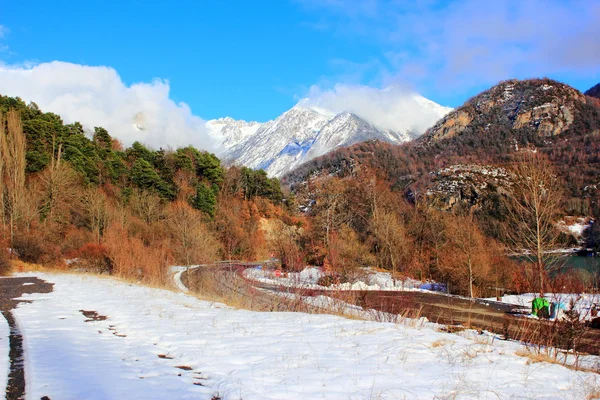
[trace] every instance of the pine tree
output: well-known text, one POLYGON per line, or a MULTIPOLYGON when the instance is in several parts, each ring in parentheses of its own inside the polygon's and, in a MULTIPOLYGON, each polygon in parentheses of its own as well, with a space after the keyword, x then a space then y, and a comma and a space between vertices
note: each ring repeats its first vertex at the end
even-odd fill
POLYGON ((197 209, 205 213, 211 217, 214 217, 215 211, 216 201, 216 197, 214 191, 205 184, 201 183, 196 186, 196 193, 191 202, 192 206, 197 209))

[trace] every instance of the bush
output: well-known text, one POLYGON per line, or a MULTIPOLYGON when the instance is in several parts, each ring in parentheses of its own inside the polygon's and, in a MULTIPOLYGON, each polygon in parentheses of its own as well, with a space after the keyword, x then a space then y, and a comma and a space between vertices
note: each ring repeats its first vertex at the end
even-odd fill
POLYGON ((101 273, 106 273, 110 274, 112 271, 112 262, 108 256, 107 249, 102 245, 94 243, 87 243, 75 252, 69 253, 69 257, 76 259, 77 260, 70 265, 90 272, 101 273))
POLYGON ((14 251, 22 261, 30 263, 40 263, 44 255, 44 251, 42 241, 37 237, 27 235, 25 236, 17 236, 13 241, 13 245, 12 247, 14 251))
POLYGON ((350 281, 347 275, 345 274, 330 274, 320 277, 317 281, 317 285, 328 287, 335 284, 339 284, 346 283, 350 281))
POLYGON ((59 265, 62 261, 62 256, 59 246, 53 244, 41 237, 36 235, 23 235, 15 237, 12 247, 14 251, 22 261, 29 263, 49 265, 59 265))
POLYGON ((336 283, 337 279, 332 275, 324 275, 317 280, 317 285, 322 286, 328 287, 336 283))
POLYGON ((4 245, 0 244, 2 247, 0 250, 0 274, 1 276, 5 276, 9 274, 11 269, 11 265, 10 261, 9 254, 4 245))

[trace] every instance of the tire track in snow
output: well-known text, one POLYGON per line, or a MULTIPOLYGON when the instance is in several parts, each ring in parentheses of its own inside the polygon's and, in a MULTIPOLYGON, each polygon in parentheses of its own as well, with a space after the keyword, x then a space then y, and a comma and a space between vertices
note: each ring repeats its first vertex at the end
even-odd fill
POLYGON ((27 293, 50 293, 53 289, 53 284, 44 281, 36 277, 31 277, 12 277, 0 278, 0 311, 6 320, 9 326, 9 356, 10 364, 8 374, 8 378, 5 395, 7 400, 18 400, 25 399, 26 389, 25 363, 22 331, 12 311, 20 302, 27 302, 20 297, 27 293))
POLYGON ((25 391, 26 387, 25 376, 23 342, 21 331, 11 311, 2 311, 2 314, 7 321, 10 329, 9 342, 9 351, 10 365, 6 390, 6 400, 21 400, 25 398, 25 391))

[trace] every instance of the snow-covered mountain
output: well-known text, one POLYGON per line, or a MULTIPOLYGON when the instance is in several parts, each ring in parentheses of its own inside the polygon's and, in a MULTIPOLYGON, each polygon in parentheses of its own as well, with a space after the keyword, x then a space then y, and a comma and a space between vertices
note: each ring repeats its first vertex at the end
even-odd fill
MULTIPOLYGON (((220 156, 226 162, 258 169, 265 169, 269 176, 280 177, 301 164, 341 146, 347 146, 358 142, 375 139, 397 144, 411 140, 423 133, 408 125, 398 127, 393 130, 382 128, 350 112, 332 113, 325 109, 307 105, 306 101, 302 101, 274 120, 263 123, 235 120, 230 117, 207 121, 206 126, 212 135, 221 139, 225 153, 220 156)), ((432 124, 451 110, 418 95, 414 95, 414 100, 425 113, 433 116, 432 124)))
POLYGON ((229 117, 226 117, 213 120, 207 121, 206 125, 210 132, 214 134, 217 137, 222 138, 222 144, 225 149, 231 149, 242 142, 249 137, 255 134, 256 132, 263 124, 255 121, 249 122, 241 120, 235 120, 229 117))

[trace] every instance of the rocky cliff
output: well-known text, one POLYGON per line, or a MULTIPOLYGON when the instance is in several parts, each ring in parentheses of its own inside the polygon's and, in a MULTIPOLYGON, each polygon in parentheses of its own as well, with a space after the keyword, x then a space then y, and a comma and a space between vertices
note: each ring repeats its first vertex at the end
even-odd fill
POLYGON ((439 121, 424 134, 420 141, 421 146, 427 146, 433 143, 453 138, 459 135, 473 135, 477 136, 498 135, 503 139, 523 141, 523 138, 548 138, 557 136, 569 130, 580 114, 581 106, 587 102, 584 95, 568 85, 548 79, 532 79, 530 80, 511 80, 503 82, 474 97, 439 121))

